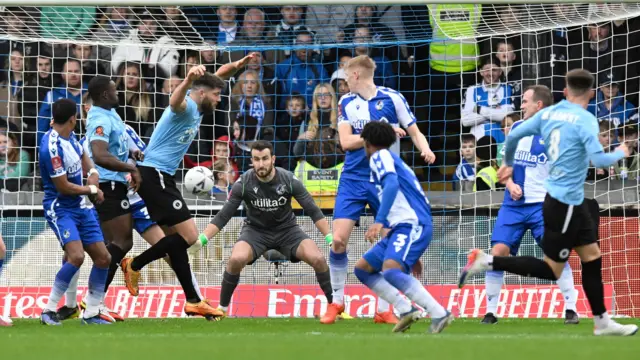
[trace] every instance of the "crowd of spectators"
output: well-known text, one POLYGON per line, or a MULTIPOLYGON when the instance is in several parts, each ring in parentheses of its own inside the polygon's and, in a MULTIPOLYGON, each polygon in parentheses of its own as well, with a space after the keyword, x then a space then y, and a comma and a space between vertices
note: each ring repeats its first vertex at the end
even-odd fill
MULTIPOLYGON (((349 91, 343 66, 351 57, 366 54, 376 61, 375 84, 399 90, 408 101, 439 160, 430 167, 406 150, 402 154, 427 184, 444 183, 443 189, 460 188, 471 191, 499 188, 499 183, 476 176, 482 168, 500 166, 502 145, 512 124, 520 119, 521 98, 525 87, 536 82, 550 86, 555 102, 563 100, 563 75, 572 68, 585 68, 595 75, 597 87, 589 109, 600 121, 601 142, 607 149, 623 140, 637 149, 639 85, 637 60, 640 47, 640 23, 637 18, 538 32, 535 71, 523 61, 523 35, 510 35, 459 41, 457 54, 442 54, 442 43, 450 47, 454 40, 439 41, 436 34, 461 11, 472 28, 487 10, 500 21, 494 25, 507 27, 521 16, 506 6, 463 5, 453 13, 447 13, 447 5, 425 6, 288 6, 276 7, 215 7, 111 8, 81 7, 3 8, 1 29, 10 38, 0 41, 0 179, 38 178, 35 155, 40 139, 49 127, 52 102, 64 97, 78 102, 78 115, 87 104, 86 87, 93 75, 111 76, 117 86, 120 103, 117 112, 147 142, 168 103, 169 96, 192 66, 203 64, 211 73, 223 64, 240 59, 252 50, 261 54, 230 80, 222 103, 213 114, 204 114, 201 129, 184 160, 184 168, 203 165, 213 169, 216 182, 214 192, 225 192, 231 182, 251 167, 248 148, 255 139, 273 140, 278 165, 295 172, 312 191, 335 191, 345 154, 340 147, 337 132, 339 98, 349 91), (46 42, 46 38, 84 40, 75 43, 46 42), (203 40, 211 49, 189 50, 189 45, 201 45, 203 40), (459 56, 471 48, 473 57, 459 56), (37 19, 39 28, 24 19, 37 19)), ((636 180, 640 169, 638 150, 614 168, 590 170, 589 179, 619 178, 636 180)), ((18 189, 20 185, 8 187, 4 180, 2 189, 18 189)), ((556 5, 557 12, 562 13, 564 5, 556 5)))

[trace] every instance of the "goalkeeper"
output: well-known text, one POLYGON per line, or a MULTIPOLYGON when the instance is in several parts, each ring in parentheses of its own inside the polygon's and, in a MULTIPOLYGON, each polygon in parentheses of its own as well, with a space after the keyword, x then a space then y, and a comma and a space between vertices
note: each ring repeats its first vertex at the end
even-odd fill
POLYGON ((222 279, 219 309, 226 314, 234 291, 239 281, 242 269, 253 262, 268 250, 277 250, 293 262, 303 261, 313 267, 319 284, 327 299, 328 303, 332 303, 332 292, 329 269, 326 260, 315 243, 298 225, 292 209, 291 198, 294 197, 302 207, 304 211, 314 222, 327 241, 331 240, 331 231, 328 222, 303 185, 290 171, 274 166, 273 147, 269 141, 260 140, 253 143, 251 147, 251 161, 254 168, 246 172, 237 180, 229 194, 229 199, 200 236, 205 238, 195 244, 200 244, 213 237, 226 225, 243 201, 246 207, 247 216, 237 241, 233 248, 222 279))

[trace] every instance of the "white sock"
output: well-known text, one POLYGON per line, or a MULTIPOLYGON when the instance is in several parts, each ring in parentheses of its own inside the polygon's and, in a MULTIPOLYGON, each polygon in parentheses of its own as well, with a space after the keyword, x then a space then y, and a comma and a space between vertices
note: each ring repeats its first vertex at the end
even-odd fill
POLYGON ((379 296, 380 300, 384 299, 388 304, 392 304, 395 309, 400 313, 404 313, 409 312, 412 308, 411 303, 394 287, 390 283, 385 280, 383 276, 379 275, 379 278, 371 288, 371 290, 379 296))
POLYGON ((85 300, 86 308, 83 314, 83 318, 87 319, 95 316, 99 314, 100 304, 103 302, 105 293, 100 291, 88 291, 85 300))
POLYGON ((51 290, 47 303, 44 308, 45 309, 43 310, 56 312, 57 310, 57 305, 64 294, 66 290, 54 285, 51 290))
POLYGON ((65 293, 65 306, 70 307, 68 308, 73 308, 77 307, 77 295, 78 281, 80 273, 78 270, 73 277, 66 292, 65 293))
POLYGON ((201 300, 204 300, 204 297, 203 297, 199 286, 195 275, 193 271, 191 271, 192 278, 192 282, 195 290, 198 296, 201 300))
POLYGON ((487 308, 486 313, 491 313, 497 316, 497 309, 499 301, 500 296, 501 288, 503 284, 504 272, 500 271, 488 271, 485 275, 485 283, 487 304, 487 308))
POLYGON ((485 266, 488 270, 487 271, 493 270, 493 255, 486 255, 484 260, 483 262, 484 268, 485 266))
POLYGON ((344 303, 344 288, 348 271, 348 260, 346 252, 338 254, 331 250, 330 252, 329 263, 331 282, 333 299, 333 303, 343 305, 344 303))
POLYGON ((389 302, 388 302, 382 298, 378 298, 377 311, 381 313, 389 311, 389 302))
POLYGON ((606 328, 611 320, 608 314, 606 312, 600 316, 594 316, 594 323, 596 328, 606 328))
POLYGON ((447 313, 444 307, 439 303, 435 299, 417 279, 410 277, 411 281, 409 288, 405 293, 407 297, 426 310, 431 316, 431 318, 440 318, 445 317, 447 313))
POLYGON ((577 311, 576 303, 577 303, 577 292, 574 286, 574 281, 572 271, 570 266, 568 262, 567 262, 560 277, 557 281, 557 285, 558 285, 562 293, 565 304, 565 310, 571 310, 575 312, 577 311))

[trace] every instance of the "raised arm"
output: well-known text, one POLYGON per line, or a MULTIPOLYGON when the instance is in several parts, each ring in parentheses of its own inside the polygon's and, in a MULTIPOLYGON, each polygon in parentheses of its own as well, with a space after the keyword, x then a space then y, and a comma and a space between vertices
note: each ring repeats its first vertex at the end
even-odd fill
POLYGON ((298 179, 294 177, 292 183, 292 195, 302 207, 306 215, 310 217, 318 229, 325 237, 331 233, 329 224, 321 210, 317 205, 312 197, 302 183, 298 179))
POLYGON ((231 77, 241 69, 245 67, 251 60, 257 57, 261 57, 259 53, 254 52, 237 61, 223 65, 216 71, 215 75, 224 80, 229 79, 231 77))
POLYGON ((392 96, 399 124, 404 128, 405 128, 415 146, 420 150, 422 159, 423 157, 427 163, 432 164, 436 159, 434 154, 431 150, 426 137, 422 134, 417 125, 417 121, 414 114, 412 113, 406 100, 402 94, 394 92, 392 96))
POLYGON ((182 82, 174 91, 171 95, 169 102, 172 111, 176 113, 181 113, 185 110, 187 106, 186 97, 188 90, 190 90, 194 81, 202 76, 206 73, 206 67, 203 65, 199 65, 191 68, 189 72, 185 78, 182 82))

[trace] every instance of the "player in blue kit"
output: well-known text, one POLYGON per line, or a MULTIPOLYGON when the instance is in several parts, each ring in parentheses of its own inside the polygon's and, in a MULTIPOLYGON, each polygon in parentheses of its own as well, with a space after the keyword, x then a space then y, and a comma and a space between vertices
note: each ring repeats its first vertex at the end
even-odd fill
MULTIPOLYGON (((548 177, 549 165, 542 138, 538 135, 522 138, 518 143, 513 168, 513 177, 507 180, 504 200, 498 214, 491 241, 491 255, 500 256, 517 255, 522 238, 527 230, 531 231, 536 243, 540 244, 544 233, 543 210, 543 203, 546 193, 544 186, 544 180, 548 177)), ((554 100, 551 92, 546 86, 536 85, 526 89, 522 97, 521 106, 524 122, 542 109, 552 105, 554 100)), ((500 271, 487 271, 485 279, 487 306, 487 312, 482 320, 483 324, 496 324, 498 320, 496 316, 501 289, 503 283, 504 273, 500 271)), ((571 268, 567 262, 557 283, 563 295, 565 303, 565 324, 578 324, 579 320, 576 310, 577 292, 574 287, 574 281, 571 268)), ((513 130, 524 123, 523 121, 518 121, 511 126, 513 130)))
POLYGON ((89 279, 87 301, 87 307, 83 315, 82 322, 88 324, 110 324, 100 317, 99 306, 103 298, 108 269, 111 258, 105 245, 100 227, 92 211, 82 206, 82 195, 92 196, 95 202, 99 204, 104 200, 104 195, 97 185, 99 181, 98 173, 88 155, 84 151, 73 132, 76 125, 76 102, 68 99, 60 99, 52 105, 53 122, 52 127, 43 137, 39 151, 39 162, 44 191, 43 205, 46 220, 58 239, 65 252, 66 261, 58 272, 46 305, 41 315, 41 323, 47 325, 61 325, 56 313, 56 306, 67 289, 72 279, 84 261, 85 250, 94 262, 89 279), (88 169, 88 186, 82 186, 83 169, 88 169))
MULTIPOLYGON (((374 214, 380 205, 375 187, 370 181, 370 170, 364 148, 364 142, 360 134, 365 125, 371 121, 388 122, 399 136, 405 136, 405 129, 427 163, 433 163, 436 157, 430 149, 426 139, 416 125, 416 120, 403 96, 397 91, 383 87, 377 87, 374 83, 373 78, 376 65, 370 57, 363 55, 351 59, 345 67, 350 93, 343 96, 339 103, 339 120, 338 128, 340 144, 346 155, 335 202, 333 229, 333 238, 330 254, 330 267, 333 292, 333 303, 329 304, 326 312, 321 319, 322 324, 332 324, 344 310, 344 288, 348 270, 347 245, 353 228, 368 205, 374 214)), ((374 320, 379 323, 397 323, 397 318, 388 308, 386 301, 379 301, 378 308, 374 320)), ((390 147, 392 152, 399 153, 399 142, 390 147)))
POLYGON ((395 307, 401 314, 401 318, 394 328, 394 332, 405 332, 413 323, 421 318, 421 311, 404 298, 399 291, 411 300, 425 309, 432 317, 430 332, 439 333, 453 320, 453 316, 440 305, 418 280, 408 274, 426 250, 432 238, 432 222, 430 205, 415 174, 402 160, 399 156, 388 149, 396 142, 396 134, 391 126, 384 122, 369 122, 363 129, 361 135, 365 143, 365 149, 374 183, 378 191, 380 203, 374 224, 368 229, 365 238, 371 242, 375 241, 384 227, 391 229, 383 239, 363 255, 356 265, 354 273, 362 283, 395 307))
POLYGON ((211 319, 223 317, 224 312, 213 307, 197 293, 193 284, 187 251, 189 247, 197 242, 201 242, 197 227, 175 182, 174 176, 191 143, 198 132, 203 113, 212 112, 220 100, 220 92, 226 86, 223 80, 244 66, 258 54, 251 54, 238 61, 223 65, 214 75, 207 73, 205 66, 197 66, 191 69, 184 80, 171 95, 170 105, 164 112, 153 133, 145 153, 145 159, 138 162, 138 167, 145 185, 137 191, 146 204, 151 218, 160 225, 169 227, 174 231, 137 257, 123 259, 121 265, 128 290, 134 297, 138 295, 138 282, 141 269, 151 262, 169 255, 173 269, 184 291, 186 300, 184 312, 188 315, 201 315, 211 319))
POLYGON ((624 143, 611 153, 605 153, 598 139, 598 120, 585 110, 592 95, 593 77, 587 70, 577 69, 566 73, 565 100, 541 111, 509 133, 505 148, 504 164, 498 172, 499 180, 505 182, 512 176, 514 160, 519 140, 529 135, 539 135, 543 138, 550 165, 549 177, 545 181, 546 194, 543 206, 544 234, 542 245, 544 260, 525 256, 508 257, 488 255, 478 249, 471 250, 467 264, 460 275, 459 286, 462 287, 471 276, 482 271, 506 271, 516 274, 550 280, 557 280, 560 276, 572 250, 575 249, 582 262, 582 284, 594 317, 594 335, 634 335, 638 329, 637 324, 621 325, 610 318, 605 308, 601 268, 602 261, 593 219, 587 202, 584 198, 584 183, 590 162, 597 168, 609 166, 629 154, 629 150, 624 143))

